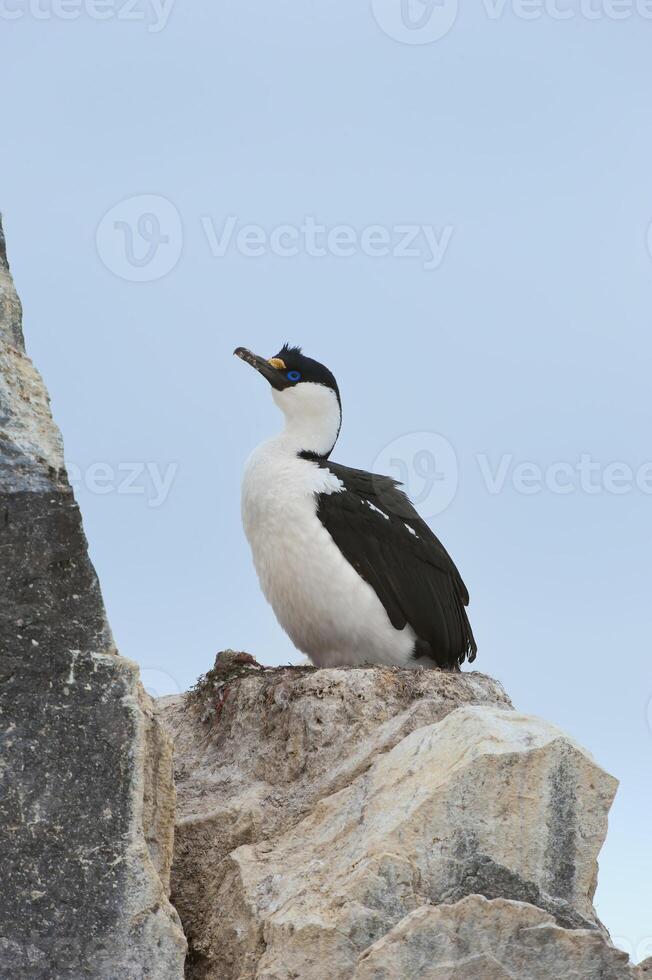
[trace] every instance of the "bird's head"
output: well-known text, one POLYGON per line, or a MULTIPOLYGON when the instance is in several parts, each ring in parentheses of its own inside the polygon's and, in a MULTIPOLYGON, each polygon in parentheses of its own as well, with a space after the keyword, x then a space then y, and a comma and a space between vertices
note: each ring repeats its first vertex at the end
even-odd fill
POLYGON ((274 357, 267 359, 241 347, 236 348, 234 354, 253 367, 270 383, 274 400, 285 415, 288 433, 307 444, 299 446, 300 450, 322 456, 329 455, 336 441, 341 423, 341 402, 337 382, 331 371, 318 361, 304 355, 300 347, 292 347, 286 344, 274 357))

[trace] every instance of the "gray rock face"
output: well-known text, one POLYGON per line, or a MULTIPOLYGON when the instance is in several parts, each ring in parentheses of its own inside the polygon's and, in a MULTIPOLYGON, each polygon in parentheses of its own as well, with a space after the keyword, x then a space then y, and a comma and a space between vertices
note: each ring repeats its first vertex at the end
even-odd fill
POLYGON ((598 860, 617 783, 579 746, 552 724, 515 712, 499 684, 480 674, 389 670, 376 667, 347 670, 280 669, 263 671, 230 655, 192 696, 161 699, 157 710, 174 739, 178 807, 172 893, 191 944, 186 975, 193 980, 322 980, 497 977, 634 980, 626 957, 614 949, 592 906, 598 860), (544 939, 556 947, 543 957, 535 950, 544 939))
POLYGON ((20 349, 24 349, 24 344, 22 332, 22 314, 21 305, 10 274, 7 258, 5 239, 0 216, 0 342, 12 345, 20 349))
POLYGON ((60 436, 51 418, 47 394, 40 378, 23 350, 19 303, 7 268, 4 238, 0 237, 0 708, 3 765, 0 769, 0 842, 4 886, 0 892, 0 977, 15 980, 70 978, 179 980, 183 975, 184 941, 178 920, 167 899, 172 844, 174 801, 170 746, 153 715, 151 701, 141 689, 136 666, 116 655, 95 572, 89 560, 80 515, 66 477, 60 436))

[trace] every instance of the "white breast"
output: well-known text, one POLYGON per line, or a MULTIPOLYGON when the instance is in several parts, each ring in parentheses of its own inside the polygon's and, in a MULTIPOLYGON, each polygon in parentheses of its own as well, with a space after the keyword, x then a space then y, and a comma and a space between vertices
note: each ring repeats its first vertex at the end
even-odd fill
POLYGON ((394 628, 373 588, 365 582, 345 559, 317 516, 317 494, 342 492, 342 483, 329 471, 312 462, 299 458, 281 436, 261 445, 247 462, 242 489, 242 508, 243 522, 262 589, 280 623, 297 647, 308 655, 317 666, 334 666, 367 662, 417 666, 411 659, 416 634, 408 627, 400 631, 394 628))

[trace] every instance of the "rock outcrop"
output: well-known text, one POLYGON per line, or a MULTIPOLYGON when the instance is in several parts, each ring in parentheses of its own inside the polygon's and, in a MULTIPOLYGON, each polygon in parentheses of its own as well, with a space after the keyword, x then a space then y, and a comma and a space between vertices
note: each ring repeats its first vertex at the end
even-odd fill
POLYGON ((636 975, 629 967, 627 955, 615 949, 594 931, 562 929, 551 916, 532 905, 501 899, 488 900, 479 895, 472 895, 453 905, 423 906, 404 918, 399 924, 361 956, 354 974, 356 980, 404 980, 409 977, 424 980, 567 980, 620 980, 636 975))
POLYGON ((151 701, 141 687, 136 666, 117 656, 94 570, 90 562, 79 512, 65 472, 60 435, 51 418, 46 388, 23 348, 20 305, 10 276, 3 237, 0 230, 0 708, 2 751, 0 774, 0 846, 4 884, 0 894, 0 979, 5 980, 84 980, 179 980, 183 975, 185 941, 176 914, 168 902, 174 807, 170 744, 155 717, 151 701))
POLYGON ((160 717, 174 739, 178 806, 172 893, 190 942, 187 975, 192 980, 359 980, 541 978, 635 980, 627 956, 612 947, 591 903, 597 882, 597 856, 606 835, 608 813, 617 785, 580 746, 551 724, 515 712, 500 685, 481 674, 363 668, 347 670, 261 669, 230 653, 190 695, 159 700, 160 717))

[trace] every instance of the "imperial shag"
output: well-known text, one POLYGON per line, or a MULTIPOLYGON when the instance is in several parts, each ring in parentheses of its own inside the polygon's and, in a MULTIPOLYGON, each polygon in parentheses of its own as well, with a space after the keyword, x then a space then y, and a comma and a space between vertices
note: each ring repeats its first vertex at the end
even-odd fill
POLYGON ((466 612, 469 594, 449 554, 393 479, 334 463, 329 458, 339 434, 342 419, 340 392, 333 374, 323 365, 303 355, 300 348, 286 346, 269 360, 238 347, 234 353, 257 370, 271 385, 274 400, 285 416, 285 431, 256 449, 246 465, 242 490, 243 523, 263 592, 292 642, 320 668, 371 663, 408 667, 431 666, 457 671, 464 660, 474 661, 477 648, 466 612))

